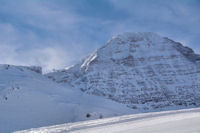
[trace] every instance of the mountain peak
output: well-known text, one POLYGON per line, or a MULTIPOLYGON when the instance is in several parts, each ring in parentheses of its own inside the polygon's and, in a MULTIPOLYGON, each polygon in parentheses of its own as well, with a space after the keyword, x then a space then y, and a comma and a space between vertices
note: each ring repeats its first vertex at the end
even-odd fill
MULTIPOLYGON (((98 58, 99 61, 103 61, 104 62, 111 59, 121 59, 126 58, 130 56, 136 57, 139 56, 148 56, 151 54, 155 54, 154 51, 163 50, 168 48, 172 46, 170 45, 167 46, 166 43, 170 42, 165 38, 160 36, 155 33, 149 32, 140 32, 136 33, 132 32, 127 32, 116 36, 114 36, 103 46, 95 52, 89 56, 90 57, 86 59, 85 62, 91 62, 91 60, 93 61, 98 58), (148 54, 148 55, 145 54, 149 53, 148 54)), ((88 63, 83 63, 86 64, 88 63)))
POLYGON ((118 102, 123 103, 132 108, 137 109, 146 110, 166 108, 172 106, 200 106, 200 102, 198 101, 200 92, 200 78, 199 74, 200 72, 198 62, 200 60, 200 56, 195 54, 192 49, 186 47, 179 43, 151 32, 141 32, 137 33, 126 33, 113 37, 103 46, 89 56, 82 62, 67 70, 54 73, 48 75, 56 81, 59 82, 66 82, 79 89, 90 94, 107 97, 108 98, 118 102))
POLYGON ((118 36, 114 36, 107 42, 109 43, 114 42, 115 44, 117 40, 119 43, 128 42, 133 42, 148 41, 153 41, 155 42, 164 40, 162 39, 164 38, 155 33, 151 32, 125 32, 125 33, 117 35, 118 36), (119 42, 122 41, 124 42, 119 42))
POLYGON ((150 39, 157 38, 163 38, 157 34, 153 32, 126 32, 121 34, 120 34, 116 36, 113 36, 112 39, 116 38, 120 38, 125 40, 138 39, 148 39, 146 38, 150 39))

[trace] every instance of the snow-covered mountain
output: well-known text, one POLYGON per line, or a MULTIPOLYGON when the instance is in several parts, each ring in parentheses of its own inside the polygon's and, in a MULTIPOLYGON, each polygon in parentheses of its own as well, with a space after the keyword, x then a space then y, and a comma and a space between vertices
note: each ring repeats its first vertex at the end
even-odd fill
POLYGON ((52 81, 47 78, 41 74, 41 67, 28 67, 20 66, 4 65, 0 65, 0 133, 9 133, 13 131, 27 129, 36 127, 47 126, 56 124, 60 124, 68 122, 72 122, 91 119, 95 119, 132 113, 134 112, 130 109, 129 109, 123 105, 106 99, 95 96, 91 96, 73 88, 73 89, 67 85, 63 86, 52 81))
POLYGON ((0 132, 5 133, 13 131, 65 123, 91 119, 95 119, 140 112, 147 112, 165 110, 171 108, 183 108, 200 106, 200 56, 194 53, 192 49, 185 47, 179 43, 153 33, 126 33, 112 38, 102 47, 80 62, 72 67, 43 75, 41 67, 31 67, 7 65, 0 65, 0 132))
POLYGON ((87 93, 105 97, 118 102, 125 104, 130 107, 137 110, 137 109, 149 111, 150 110, 162 109, 170 107, 194 107, 200 105, 200 69, 199 65, 200 61, 200 55, 195 54, 192 49, 184 46, 180 43, 164 37, 162 37, 154 33, 127 33, 113 37, 103 46, 79 63, 67 69, 61 70, 47 74, 48 77, 59 83, 66 83, 87 93))

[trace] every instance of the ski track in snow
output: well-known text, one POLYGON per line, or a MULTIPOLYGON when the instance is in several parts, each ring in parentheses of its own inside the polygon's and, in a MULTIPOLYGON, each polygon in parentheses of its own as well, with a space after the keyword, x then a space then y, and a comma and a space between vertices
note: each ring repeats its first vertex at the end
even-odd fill
POLYGON ((44 127, 36 129, 32 129, 28 130, 15 132, 16 133, 91 133, 122 133, 120 132, 133 133, 131 132, 138 133, 196 133, 200 132, 200 108, 196 108, 194 109, 185 109, 173 111, 156 112, 152 113, 146 113, 122 116, 110 118, 98 120, 93 120, 81 122, 72 123, 53 126, 48 127, 44 127))

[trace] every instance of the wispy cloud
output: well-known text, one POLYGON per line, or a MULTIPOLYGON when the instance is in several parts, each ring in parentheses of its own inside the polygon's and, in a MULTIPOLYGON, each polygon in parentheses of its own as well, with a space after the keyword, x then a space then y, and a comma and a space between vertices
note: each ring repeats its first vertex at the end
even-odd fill
POLYGON ((135 32, 140 31, 151 31, 159 33, 164 36, 167 36, 175 40, 180 41, 200 52, 199 40, 200 30, 200 17, 198 14, 200 11, 200 2, 197 0, 182 0, 184 1, 172 0, 161 1, 155 0, 85 0, 58 0, 60 1, 39 0, 33 1, 21 0, 17 1, 11 0, 2 0, 0 7, 0 54, 1 58, 0 63, 6 63, 18 65, 42 65, 46 72, 54 68, 58 69, 74 63, 83 58, 91 52, 105 43, 111 36, 124 32, 131 31, 135 32))
POLYGON ((76 15, 71 11, 57 7, 56 2, 54 6, 54 4, 46 2, 44 3, 40 1, 32 2, 34 1, 23 1, 19 4, 10 0, 9 2, 5 2, 1 9, 1 13, 0 17, 7 17, 0 22, 0 31, 1 29, 0 38, 0 48, 1 52, 0 55, 3 59, 0 63, 6 63, 20 65, 40 65, 44 67, 45 71, 50 70, 54 68, 60 68, 70 64, 74 61, 76 57, 81 55, 78 53, 83 53, 85 52, 80 52, 83 47, 81 44, 85 44, 87 40, 80 36, 85 34, 81 33, 76 25, 82 21, 80 16, 76 15))

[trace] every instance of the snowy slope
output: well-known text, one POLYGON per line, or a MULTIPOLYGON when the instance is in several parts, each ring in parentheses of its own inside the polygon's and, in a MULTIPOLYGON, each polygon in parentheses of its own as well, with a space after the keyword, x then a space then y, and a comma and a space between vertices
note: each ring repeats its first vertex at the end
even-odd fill
POLYGON ((127 115, 123 116, 104 119, 100 120, 84 121, 85 122, 70 123, 61 125, 57 125, 49 127, 44 127, 36 129, 30 129, 30 130, 15 132, 18 133, 199 133, 200 131, 200 125, 199 127, 200 119, 200 108, 195 108, 197 109, 189 109, 183 110, 169 111, 153 113, 148 113, 131 115, 127 115))
POLYGON ((111 38, 106 44, 86 58, 86 59, 75 65, 70 68, 47 74, 48 77, 59 83, 66 83, 87 93, 104 97, 125 104, 129 107, 138 110, 150 111, 158 109, 162 109, 170 107, 195 107, 200 105, 200 65, 199 67, 200 56, 194 53, 192 49, 185 47, 181 44, 165 37, 162 37, 154 33, 150 33, 127 33, 111 38))
POLYGON ((106 99, 94 96, 90 96, 81 92, 80 90, 72 89, 71 87, 67 86, 58 85, 57 83, 53 82, 41 74, 41 69, 36 67, 10 66, 12 65, 0 65, 0 133, 7 133, 18 130, 22 130, 31 128, 35 127, 47 126, 56 124, 60 124, 68 122, 74 122, 84 120, 92 119, 96 119, 125 114, 133 113, 133 111, 129 109, 124 106, 106 99), (86 116, 88 113, 91 115, 88 119, 86 116))

